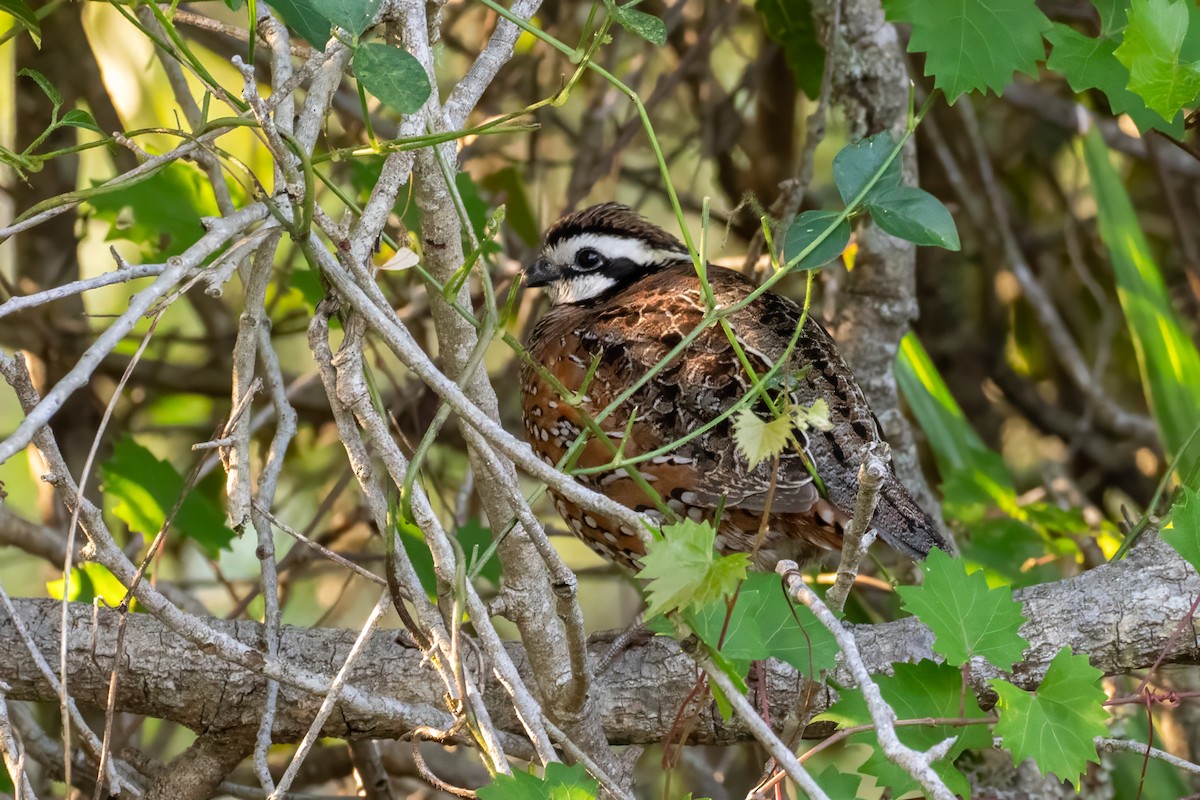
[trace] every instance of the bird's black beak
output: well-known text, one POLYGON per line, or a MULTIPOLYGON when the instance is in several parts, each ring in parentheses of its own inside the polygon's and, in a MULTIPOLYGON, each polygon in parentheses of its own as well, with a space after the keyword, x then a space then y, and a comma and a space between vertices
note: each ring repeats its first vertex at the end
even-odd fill
POLYGON ((559 276, 557 272, 547 259, 543 258, 539 258, 525 270, 525 286, 532 288, 545 286, 557 279, 559 276))

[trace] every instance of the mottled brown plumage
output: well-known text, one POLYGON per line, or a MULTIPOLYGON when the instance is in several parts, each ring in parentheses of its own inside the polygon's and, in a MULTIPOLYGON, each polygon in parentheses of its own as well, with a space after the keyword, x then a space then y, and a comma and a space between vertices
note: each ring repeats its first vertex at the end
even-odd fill
MULTIPOLYGON (((526 272, 529 284, 546 286, 557 303, 538 321, 529 342, 530 355, 554 380, 527 363, 521 375, 526 433, 535 450, 548 462, 558 463, 584 427, 582 411, 595 417, 661 361, 698 326, 706 310, 700 284, 686 249, 673 237, 623 206, 606 203, 563 218, 548 230, 541 259, 526 272), (553 386, 557 381, 567 393, 584 393, 571 400, 553 386)), ((794 448, 752 469, 734 444, 733 417, 635 467, 679 516, 710 520, 723 505, 716 544, 725 552, 750 552, 759 566, 769 568, 783 557, 807 562, 838 548, 857 495, 857 471, 869 446, 883 440, 880 427, 828 333, 809 317, 785 372, 792 376, 791 401, 805 407, 822 398, 829 406, 831 429, 800 436, 805 452, 794 448), (822 497, 804 460, 809 459, 826 489, 822 497), (769 519, 764 536, 759 533, 769 494, 769 519)), ((659 450, 705 426, 740 400, 752 383, 723 330, 713 324, 600 423, 610 443, 591 437, 576 463, 579 468, 609 464, 617 447, 626 459, 659 450)), ((799 305, 769 291, 727 319, 756 373, 762 375, 783 355, 802 315, 799 305)), ((928 516, 914 502, 893 474, 888 474, 873 522, 883 539, 897 549, 917 558, 945 543, 928 516)), ((635 533, 587 512, 552 492, 558 509, 574 532, 601 554, 632 567, 643 552, 635 533)), ((577 477, 579 481, 636 510, 655 513, 655 503, 624 470, 577 477)), ((756 287, 732 270, 709 265, 707 273, 719 306, 736 303, 756 287)), ((771 417, 761 400, 754 408, 765 420, 771 417)))

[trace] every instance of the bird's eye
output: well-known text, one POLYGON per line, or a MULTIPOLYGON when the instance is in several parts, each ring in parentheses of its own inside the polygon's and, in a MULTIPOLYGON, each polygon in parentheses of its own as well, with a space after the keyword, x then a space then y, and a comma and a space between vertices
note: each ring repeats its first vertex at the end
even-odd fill
POLYGON ((604 258, 597 250, 590 248, 582 248, 576 255, 575 261, 579 269, 587 271, 592 271, 601 267, 604 263, 604 258))

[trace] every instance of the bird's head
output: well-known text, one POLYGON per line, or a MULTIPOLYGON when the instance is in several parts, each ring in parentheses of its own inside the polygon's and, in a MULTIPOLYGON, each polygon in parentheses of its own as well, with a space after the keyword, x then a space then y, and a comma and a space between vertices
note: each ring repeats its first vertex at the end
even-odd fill
POLYGON ((525 286, 545 288, 554 305, 584 303, 612 293, 669 264, 687 262, 691 259, 685 246, 675 237, 648 221, 628 207, 617 203, 604 203, 564 216, 550 227, 545 236, 539 258, 525 270, 525 286))

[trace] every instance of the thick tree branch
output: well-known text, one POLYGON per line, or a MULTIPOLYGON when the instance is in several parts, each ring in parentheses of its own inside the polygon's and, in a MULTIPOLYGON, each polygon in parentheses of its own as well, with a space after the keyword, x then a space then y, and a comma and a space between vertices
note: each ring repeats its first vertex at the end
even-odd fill
MULTIPOLYGON (((1035 689, 1054 655, 1064 646, 1089 655, 1091 663, 1108 674, 1121 674, 1152 665, 1200 590, 1200 577, 1156 537, 1149 537, 1122 562, 1094 569, 1073 579, 1034 587, 1018 593, 1030 622, 1021 630, 1031 646, 1013 672, 1016 685, 1035 689)), ((126 666, 116 709, 171 720, 197 731, 218 732, 256 727, 265 694, 265 678, 182 639, 149 614, 132 614, 126 635, 126 666)), ((695 662, 672 640, 660 637, 627 650, 597 681, 594 691, 608 738, 616 744, 662 741, 695 682, 695 662)), ((372 697, 387 697, 406 708, 440 708, 445 687, 416 649, 397 643, 394 632, 377 632, 371 637, 352 675, 355 686, 372 697)), ((70 682, 79 705, 103 708, 119 616, 101 608, 93 631, 90 605, 73 604, 68 639, 70 682)), ((933 658, 931 632, 912 617, 895 622, 857 627, 852 631, 867 668, 875 674, 894 662, 933 658)), ((10 699, 57 700, 20 641, 9 616, 0 616, 0 679, 11 684, 10 699)), ((290 662, 338 665, 345 660, 357 632, 349 630, 284 627, 279 650, 290 662)), ((340 704, 323 729, 324 735, 352 739, 398 738, 408 730, 403 716, 364 703, 340 704)), ((281 680, 279 711, 273 733, 276 741, 300 741, 324 697, 281 680)), ((36 643, 51 651, 58 643, 58 603, 52 600, 24 599, 13 601, 36 643)), ((806 690, 802 680, 791 667, 770 661, 767 679, 771 718, 781 720, 806 690)), ((712 706, 702 709, 691 736, 695 743, 726 743, 748 739, 750 733, 736 721, 724 722, 712 706)), ((506 692, 494 683, 486 688, 485 699, 498 728, 522 731, 506 692)), ((212 629, 253 649, 262 641, 260 624, 212 620, 212 629)), ((1200 664, 1200 640, 1184 635, 1163 663, 1200 664)), ((985 703, 992 699, 981 687, 997 673, 979 661, 972 664, 972 678, 985 703)), ((812 712, 827 708, 834 694, 823 686, 813 692, 812 712)), ((508 651, 523 673, 529 668, 521 646, 510 642, 508 651)), ((609 643, 592 640, 593 657, 598 658, 609 643)), ((838 682, 849 683, 849 675, 838 674, 838 682)))

